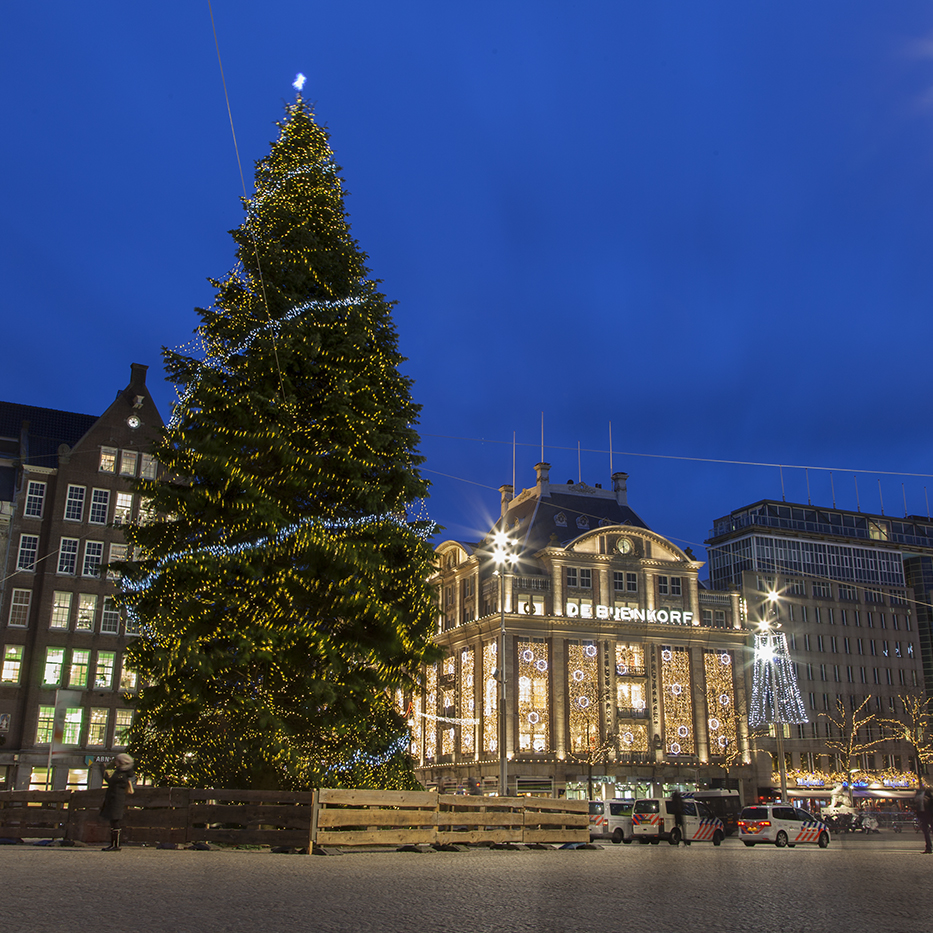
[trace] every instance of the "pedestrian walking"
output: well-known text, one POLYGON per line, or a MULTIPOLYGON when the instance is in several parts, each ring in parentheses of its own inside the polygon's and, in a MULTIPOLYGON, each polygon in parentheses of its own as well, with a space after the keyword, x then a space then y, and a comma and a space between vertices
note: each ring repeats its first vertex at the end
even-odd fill
POLYGON ((113 762, 113 768, 104 770, 106 789, 99 817, 110 821, 110 845, 102 851, 121 851, 122 822, 125 811, 127 794, 132 794, 134 791, 132 782, 135 776, 133 759, 127 754, 121 753, 116 756, 113 762))
POLYGON ((931 845, 931 831, 933 831, 933 791, 927 786, 921 784, 915 803, 918 824, 924 836, 925 842, 924 853, 933 853, 933 845, 931 845))

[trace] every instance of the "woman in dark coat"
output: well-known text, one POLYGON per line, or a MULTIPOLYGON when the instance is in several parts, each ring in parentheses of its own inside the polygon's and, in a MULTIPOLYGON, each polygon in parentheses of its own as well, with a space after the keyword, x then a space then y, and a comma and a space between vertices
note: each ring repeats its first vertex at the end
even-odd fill
POLYGON ((121 851, 120 840, 127 793, 132 793, 131 783, 135 775, 133 770, 134 762, 129 755, 122 753, 115 757, 113 770, 104 772, 106 790, 99 817, 110 821, 110 845, 102 851, 121 851))

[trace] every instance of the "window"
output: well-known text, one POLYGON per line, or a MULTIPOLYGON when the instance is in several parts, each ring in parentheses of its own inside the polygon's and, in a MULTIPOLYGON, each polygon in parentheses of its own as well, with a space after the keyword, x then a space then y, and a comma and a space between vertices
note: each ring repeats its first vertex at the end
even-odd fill
POLYGON ((90 663, 90 651, 83 649, 73 649, 71 657, 71 662, 69 673, 68 684, 69 688, 75 688, 86 689, 90 663))
POLYGON ((66 538, 62 537, 60 541, 58 569, 56 570, 60 574, 75 575, 78 556, 79 540, 75 538, 66 538))
POLYGON ((132 518, 133 497, 132 494, 124 492, 117 492, 114 513, 114 517, 113 521, 115 525, 122 525, 131 522, 132 518))
POLYGON ((824 652, 824 643, 822 635, 817 635, 817 648, 820 652, 824 652))
POLYGON ((38 551, 39 539, 37 535, 28 535, 22 534, 20 538, 16 569, 23 571, 34 571, 38 551))
POLYGON ((112 689, 113 683, 115 660, 115 653, 111 651, 99 651, 97 655, 97 663, 94 681, 94 687, 97 689, 112 689))
POLYGON ((627 592, 637 592, 637 574, 633 572, 626 572, 626 588, 627 592))
POLYGON ((822 624, 823 619, 822 618, 822 611, 820 606, 814 607, 815 621, 818 624, 822 624))
POLYGON ((119 690, 131 693, 136 692, 137 686, 137 674, 128 664, 126 657, 124 655, 121 671, 119 690))
POLYGON ((66 790, 88 790, 88 784, 89 769, 73 769, 69 768, 67 774, 67 781, 66 790))
POLYGON ((117 449, 110 447, 101 447, 99 470, 100 472, 111 473, 115 471, 117 449))
POLYGON ((143 452, 140 456, 140 477, 147 479, 155 479, 157 474, 157 463, 154 457, 143 452))
POLYGON ((109 723, 109 709, 105 708, 91 708, 89 718, 89 722, 87 744, 90 746, 106 746, 107 731, 109 723))
POLYGON ((83 708, 67 708, 65 712, 64 726, 62 740, 63 744, 70 745, 76 745, 80 744, 80 736, 83 719, 83 708))
POLYGON ((54 591, 50 622, 50 628, 68 630, 70 623, 70 619, 73 593, 66 591, 54 591))
POLYGON ((834 653, 838 653, 837 640, 836 636, 830 636, 830 650, 834 653))
POLYGON ((847 637, 843 639, 844 651, 847 655, 851 653, 850 646, 850 639, 847 637))
POLYGON ((107 524, 110 496, 110 491, 103 489, 93 489, 89 511, 88 519, 90 523, 97 524, 107 524))
POLYGON ((827 678, 826 675, 826 664, 820 664, 820 679, 825 682, 827 678))
POLYGON ((794 595, 805 596, 806 594, 804 581, 800 580, 794 580, 791 584, 791 593, 794 595))
POLYGON ((835 612, 833 607, 828 607, 828 620, 829 624, 835 624, 835 612))
MULTIPOLYGON (((109 564, 112 564, 126 561, 128 556, 128 545, 115 543, 110 545, 109 560, 109 564)), ((119 580, 121 576, 120 572, 116 569, 109 569, 107 576, 109 580, 119 580)), ((452 593, 448 604, 453 604, 452 593)))
POLYGON ((880 628, 885 629, 887 628, 886 617, 885 613, 879 613, 879 622, 880 628))
POLYGON ((139 627, 138 618, 134 613, 130 612, 125 619, 125 633, 127 636, 139 634, 139 627))
POLYGON ((667 576, 660 575, 657 577, 658 595, 669 595, 669 581, 667 576))
POLYGON ((579 587, 585 589, 592 589, 592 571, 588 568, 582 568, 579 572, 579 587))
POLYGON ((116 709, 115 714, 114 747, 124 747, 126 744, 127 734, 132 724, 132 710, 128 709, 116 709))
POLYGON ((807 679, 811 681, 813 680, 813 668, 812 663, 807 663, 806 667, 807 671, 807 679))
POLYGON ((105 596, 103 602, 100 632, 104 634, 119 634, 120 613, 112 596, 105 596))
POLYGON ((139 524, 147 524, 153 521, 155 517, 155 511, 151 499, 141 496, 137 520, 139 524))
POLYGON ((844 609, 840 609, 840 617, 841 625, 848 626, 848 610, 844 609))
POLYGON ((57 647, 46 647, 46 654, 43 678, 43 685, 56 687, 60 686, 64 664, 65 649, 57 647))
POLYGON ((136 451, 130 450, 121 450, 120 471, 120 475, 125 476, 135 476, 136 472, 137 462, 138 455, 136 451))
POLYGON ((625 589, 625 573, 623 572, 615 571, 613 575, 613 586, 615 592, 623 592, 625 589))
POLYGON ((682 582, 680 577, 670 577, 670 594, 673 596, 682 596, 682 582))
POLYGON ((28 482, 23 514, 25 517, 41 519, 43 514, 44 500, 46 492, 46 482, 30 481, 28 482))
POLYGON ((839 587, 839 600, 856 601, 857 599, 857 592, 854 587, 840 584, 839 587))
POLYGON ((701 610, 702 624, 705 626, 712 626, 713 621, 712 610, 706 609, 701 610))
POLYGON ((64 519, 68 521, 82 521, 83 515, 83 509, 86 492, 85 486, 69 485, 65 504, 64 519))
POLYGON ((77 615, 76 630, 83 631, 93 631, 97 605, 97 594, 79 594, 79 598, 77 615))
POLYGON ((854 676, 853 667, 846 665, 847 681, 853 684, 854 680, 854 676))
POLYGON ((39 706, 38 711, 38 717, 36 737, 36 744, 48 744, 51 742, 54 728, 54 714, 55 710, 54 706, 39 706))
POLYGON ((831 589, 829 584, 822 582, 813 583, 813 596, 819 598, 828 598, 831 594, 831 589))
POLYGON ((577 569, 568 567, 566 570, 566 583, 567 587, 577 588, 578 584, 577 569))
POLYGON ((877 656, 877 649, 875 640, 871 639, 869 643, 870 651, 871 656, 877 656))
POLYGON ((7 645, 4 650, 3 662, 2 669, 0 669, 0 683, 14 685, 19 683, 21 673, 23 654, 23 646, 19 645, 7 645))
POLYGON ((32 590, 28 589, 13 588, 11 596, 11 603, 8 621, 9 626, 14 627, 26 627, 28 623, 28 619, 31 602, 32 590))
POLYGON ((716 627, 721 628, 725 628, 725 610, 715 610, 715 623, 716 627))
POLYGON ((84 561, 82 571, 82 575, 86 577, 98 576, 103 554, 103 542, 95 541, 87 541, 85 545, 84 561))
POLYGON ((863 685, 867 683, 867 672, 865 667, 859 667, 860 677, 860 681, 863 685))

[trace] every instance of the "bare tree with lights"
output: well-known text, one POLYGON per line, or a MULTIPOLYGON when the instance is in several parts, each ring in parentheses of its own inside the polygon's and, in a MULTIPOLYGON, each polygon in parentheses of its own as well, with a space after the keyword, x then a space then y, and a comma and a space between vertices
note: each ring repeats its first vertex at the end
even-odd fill
POLYGON ((142 771, 160 780, 212 787, 416 786, 409 759, 407 727, 386 697, 389 690, 410 685, 422 665, 436 656, 430 645, 436 609, 427 580, 433 566, 429 524, 408 511, 426 495, 427 484, 419 474, 417 415, 391 315, 392 306, 379 291, 348 225, 341 176, 324 131, 301 95, 287 110, 269 154, 257 163, 254 195, 244 201, 245 219, 233 233, 238 266, 219 282, 213 307, 199 310, 200 353, 165 352, 166 367, 181 397, 154 453, 163 467, 162 478, 135 484, 156 519, 127 531, 138 562, 124 566, 124 604, 142 632, 128 654, 142 684, 130 744, 142 771))
POLYGON ((821 712, 820 717, 825 717, 835 731, 825 741, 826 747, 832 749, 840 758, 843 770, 849 775, 852 770, 852 760, 882 744, 886 740, 880 731, 878 737, 872 739, 872 725, 877 721, 875 715, 865 711, 872 697, 868 696, 854 709, 847 709, 843 702, 837 698, 835 711, 821 712))
POLYGON ((933 762, 933 717, 930 710, 930 699, 925 699, 918 695, 907 694, 898 697, 906 719, 884 718, 879 721, 890 738, 910 745, 914 753, 914 765, 919 787, 923 786, 923 765, 933 762))

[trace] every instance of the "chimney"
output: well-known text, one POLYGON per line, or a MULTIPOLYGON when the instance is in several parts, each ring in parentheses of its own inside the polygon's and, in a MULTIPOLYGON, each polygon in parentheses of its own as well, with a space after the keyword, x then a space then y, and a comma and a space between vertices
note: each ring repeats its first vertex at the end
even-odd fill
POLYGON ((535 467, 537 479, 536 481, 538 497, 549 497, 549 471, 551 467, 550 463, 540 462, 535 467))
POLYGON ((507 484, 500 487, 499 488, 501 499, 501 516, 505 517, 507 513, 509 504, 513 497, 513 485, 507 484))
POLYGON ((623 472, 612 473, 613 491, 615 492, 617 503, 621 506, 627 506, 627 485, 628 474, 623 472))

